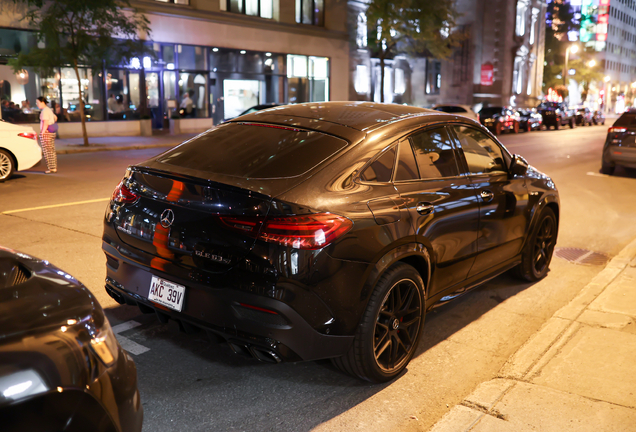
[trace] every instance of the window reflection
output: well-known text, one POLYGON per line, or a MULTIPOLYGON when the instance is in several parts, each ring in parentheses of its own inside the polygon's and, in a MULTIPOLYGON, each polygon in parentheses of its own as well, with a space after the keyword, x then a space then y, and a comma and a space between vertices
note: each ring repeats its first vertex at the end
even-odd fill
POLYGON ((506 172, 502 149, 491 139, 485 134, 479 130, 463 126, 454 126, 455 131, 459 139, 461 147, 467 163, 469 172, 474 174, 487 173, 499 171, 506 172))
POLYGON ((454 176, 458 175, 458 170, 450 138, 444 128, 440 128, 417 133, 410 138, 418 165, 421 178, 426 179, 454 176))

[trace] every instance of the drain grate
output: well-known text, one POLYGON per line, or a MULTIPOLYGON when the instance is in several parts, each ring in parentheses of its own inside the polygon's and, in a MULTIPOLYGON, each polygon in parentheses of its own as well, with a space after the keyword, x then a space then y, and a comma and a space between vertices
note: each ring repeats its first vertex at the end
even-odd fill
POLYGON ((589 265, 605 265, 610 258, 603 253, 591 251, 579 248, 569 248, 566 247, 562 248, 555 248, 555 255, 560 258, 576 264, 589 265))

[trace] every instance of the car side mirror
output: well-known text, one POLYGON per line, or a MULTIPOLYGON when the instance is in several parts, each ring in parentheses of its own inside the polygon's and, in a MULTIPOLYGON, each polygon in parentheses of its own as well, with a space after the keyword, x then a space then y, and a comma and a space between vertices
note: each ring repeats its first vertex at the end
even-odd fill
POLYGON ((527 171, 529 163, 520 155, 514 155, 510 167, 510 173, 514 176, 519 176, 524 175, 527 171))

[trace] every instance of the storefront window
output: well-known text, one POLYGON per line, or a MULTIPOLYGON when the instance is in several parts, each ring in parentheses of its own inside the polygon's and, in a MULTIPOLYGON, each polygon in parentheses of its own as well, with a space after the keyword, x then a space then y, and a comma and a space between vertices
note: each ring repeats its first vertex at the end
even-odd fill
POLYGON ((239 54, 234 51, 230 50, 215 48, 210 49, 210 70, 213 72, 234 72, 236 69, 236 58, 239 54))
POLYGON ((242 50, 238 57, 238 72, 247 73, 263 73, 263 61, 260 53, 249 53, 242 50))
POLYGON ((183 73, 179 73, 179 90, 180 94, 179 109, 179 113, 184 117, 200 118, 204 117, 208 117, 208 113, 207 80, 205 74, 183 73))
POLYGON ((81 82, 81 87, 85 113, 85 117, 87 121, 95 121, 104 120, 103 115, 103 98, 101 86, 102 80, 102 76, 101 72, 95 75, 92 74, 92 70, 83 68, 79 70, 80 78, 79 84, 74 69, 70 68, 61 68, 62 100, 62 107, 65 111, 64 115, 67 121, 81 121, 79 103, 80 105, 79 91, 81 82))
POLYGON ((37 38, 35 32, 7 29, 0 29, 0 58, 14 56, 20 53, 28 53, 30 49, 37 45, 37 38))
POLYGON ((206 69, 205 58, 205 48, 197 46, 177 45, 178 59, 178 63, 179 69, 185 69, 204 70, 206 69))
POLYGON ((224 119, 236 117, 249 108, 259 104, 260 98, 260 92, 261 82, 258 80, 235 80, 227 79, 223 81, 224 109, 224 119))
POLYGON ((107 114, 109 120, 139 119, 139 73, 120 69, 108 69, 106 77, 106 87, 108 96, 107 103, 107 114))
POLYGON ((328 70, 328 58, 318 57, 309 57, 309 72, 311 92, 311 102, 326 101, 329 99, 328 70))
POLYGON ((26 69, 20 73, 15 74, 10 66, 0 65, 0 99, 2 102, 2 119, 9 122, 16 123, 37 123, 39 118, 39 112, 35 103, 37 97, 42 96, 46 97, 51 103, 59 103, 59 76, 46 79, 41 79, 37 73, 31 68, 26 69))
POLYGON ((171 70, 175 69, 175 52, 174 45, 162 45, 161 50, 162 56, 162 60, 164 65, 167 69, 171 70))

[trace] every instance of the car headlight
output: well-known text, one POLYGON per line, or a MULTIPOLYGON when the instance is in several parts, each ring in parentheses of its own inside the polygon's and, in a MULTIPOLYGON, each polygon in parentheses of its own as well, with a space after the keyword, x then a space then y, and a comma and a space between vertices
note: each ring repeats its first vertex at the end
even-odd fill
POLYGON ((118 357, 118 352, 119 352, 116 339, 108 320, 104 317, 104 322, 101 328, 97 329, 97 331, 90 335, 92 336, 90 343, 93 351, 105 366, 110 366, 116 362, 118 357))

